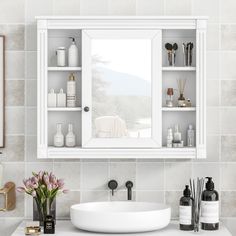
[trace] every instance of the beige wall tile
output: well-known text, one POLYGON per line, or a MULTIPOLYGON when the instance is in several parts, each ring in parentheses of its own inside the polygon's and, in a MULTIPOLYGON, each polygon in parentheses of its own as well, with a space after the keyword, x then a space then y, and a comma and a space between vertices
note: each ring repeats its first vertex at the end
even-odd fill
POLYGON ((24 25, 0 25, 0 33, 1 35, 5 35, 6 39, 5 43, 6 50, 24 50, 24 25))
POLYGON ((176 0, 167 0, 165 4, 165 15, 171 16, 172 15, 191 15, 191 1, 187 0, 180 0, 182 1, 176 0))
POLYGON ((164 203, 164 191, 136 191, 136 200, 142 202, 149 202, 164 203))
POLYGON ((236 95, 235 97, 236 91, 236 80, 222 80, 221 83, 221 105, 224 106, 236 106, 236 95))
POLYGON ((53 0, 39 0, 41 1, 35 0, 25 0, 26 8, 25 19, 26 17, 26 23, 29 23, 36 22, 35 17, 35 16, 52 15, 53 9, 53 0))
POLYGON ((219 56, 217 52, 209 52, 208 50, 206 57, 206 79, 208 80, 212 79, 214 80, 219 79, 219 56))
POLYGON ((107 15, 108 13, 108 0, 80 0, 80 15, 107 15))
POLYGON ((221 139, 221 160, 224 161, 236 161, 236 136, 222 136, 221 139))
POLYGON ((236 163, 221 163, 221 189, 226 191, 228 190, 232 191, 232 190, 236 189, 236 180, 235 182, 236 174, 236 163))
POLYGON ((25 81, 23 80, 6 80, 5 85, 6 96, 5 97, 6 100, 5 101, 6 106, 24 106, 25 92, 25 81))
POLYGON ((109 10, 108 14, 111 15, 135 15, 136 13, 136 1, 134 0, 108 0, 109 2, 109 10))
POLYGON ((100 191, 82 191, 81 194, 81 202, 97 202, 108 201, 109 197, 109 191, 102 191, 98 190, 100 191))
POLYGON ((196 16, 208 16, 209 18, 209 22, 213 22, 215 23, 219 21, 219 0, 194 0, 192 1, 193 5, 193 10, 192 14, 196 16))
POLYGON ((164 163, 157 163, 159 162, 151 163, 143 163, 139 162, 141 163, 137 163, 137 170, 136 189, 139 190, 164 190, 164 163))
POLYGON ((37 106, 37 80, 31 80, 29 79, 25 81, 26 98, 26 106, 37 106))
POLYGON ((236 52, 221 52, 220 55, 221 60, 220 65, 220 79, 236 79, 236 71, 235 67, 236 63, 236 52))
POLYGON ((207 96, 207 102, 206 100, 207 106, 219 106, 220 95, 219 94, 219 82, 220 84, 219 80, 207 80, 206 84, 207 88, 206 86, 207 96))
POLYGON ((221 130, 222 134, 236 134, 236 128, 235 124, 236 116, 236 108, 222 108, 221 111, 221 130))
POLYGON ((219 119, 220 113, 218 108, 209 108, 208 106, 207 111, 207 119, 206 117, 207 121, 206 124, 207 134, 210 135, 214 134, 215 135, 219 134, 220 130, 220 117, 219 119))
POLYGON ((18 78, 23 79, 25 75, 25 57, 24 52, 18 52, 8 51, 5 53, 6 61, 6 67, 5 65, 6 72, 5 70, 6 75, 5 75, 8 80, 8 78, 12 79, 16 79, 14 78, 20 79, 18 78))
POLYGON ((190 161, 178 161, 180 162, 165 163, 165 190, 169 191, 170 190, 182 190, 186 184, 188 184, 192 174, 192 166, 190 161))
POLYGON ((102 163, 81 163, 82 166, 81 171, 81 189, 84 190, 107 190, 108 176, 108 163, 104 162, 105 163, 101 162, 102 163))
POLYGON ((164 15, 164 0, 136 0, 136 14, 139 15, 151 15, 155 16, 164 15))
POLYGON ((165 203, 171 206, 171 218, 173 219, 177 219, 179 216, 179 201, 182 196, 182 191, 166 191, 165 194, 165 203))
POLYGON ((224 24, 226 25, 221 25, 221 49, 224 50, 236 50, 236 26, 234 25, 228 25, 224 24))
POLYGON ((110 163, 110 179, 113 179, 117 181, 118 183, 118 189, 125 189, 126 191, 125 183, 128 181, 132 181, 134 184, 134 189, 135 187, 136 168, 136 163, 115 162, 114 162, 112 163, 110 163))
POLYGON ((10 135, 11 134, 23 134, 25 133, 24 120, 25 119, 24 108, 22 107, 17 108, 15 107, 13 108, 9 107, 5 109, 6 114, 5 112, 6 121, 5 119, 6 134, 10 135))
POLYGON ((22 136, 6 136, 6 143, 5 147, 6 153, 6 161, 24 161, 25 147, 25 138, 22 134, 22 136))
POLYGON ((224 217, 236 217, 236 192, 234 191, 222 191, 221 196, 221 216, 224 217))
POLYGON ((65 187, 66 189, 79 190, 80 186, 80 163, 76 162, 69 162, 71 163, 63 162, 54 162, 53 167, 53 171, 57 178, 64 179, 65 183, 65 187))
POLYGON ((76 0, 53 0, 53 14, 56 15, 79 15, 80 13, 80 1, 76 0))
POLYGON ((25 1, 23 0, 16 0, 12 1, 6 0, 1 0, 0 15, 0 23, 24 23, 25 11, 25 1))
POLYGON ((236 22, 236 17, 235 13, 236 3, 234 0, 230 0, 224 1, 225 0, 220 0, 220 20, 223 24, 224 23, 236 22))

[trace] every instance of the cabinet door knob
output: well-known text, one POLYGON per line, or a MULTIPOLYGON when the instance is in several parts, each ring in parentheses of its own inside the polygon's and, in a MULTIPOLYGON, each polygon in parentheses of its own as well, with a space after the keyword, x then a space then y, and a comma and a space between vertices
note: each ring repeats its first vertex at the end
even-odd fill
POLYGON ((87 112, 89 111, 89 107, 87 105, 85 108, 84 106, 84 111, 87 112))

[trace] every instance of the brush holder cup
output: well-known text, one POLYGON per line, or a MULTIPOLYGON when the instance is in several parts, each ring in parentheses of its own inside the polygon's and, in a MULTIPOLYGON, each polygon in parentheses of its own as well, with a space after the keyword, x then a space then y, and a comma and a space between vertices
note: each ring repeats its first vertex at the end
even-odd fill
POLYGON ((171 51, 168 51, 167 54, 167 60, 168 66, 175 66, 176 55, 175 52, 171 51))

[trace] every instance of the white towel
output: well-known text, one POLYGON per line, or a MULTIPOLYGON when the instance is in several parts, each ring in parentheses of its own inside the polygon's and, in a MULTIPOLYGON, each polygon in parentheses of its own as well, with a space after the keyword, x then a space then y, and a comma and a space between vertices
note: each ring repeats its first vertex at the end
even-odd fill
POLYGON ((102 116, 97 118, 96 118, 95 122, 96 132, 96 136, 100 138, 117 138, 126 137, 128 136, 128 132, 127 130, 125 121, 118 116, 102 116))

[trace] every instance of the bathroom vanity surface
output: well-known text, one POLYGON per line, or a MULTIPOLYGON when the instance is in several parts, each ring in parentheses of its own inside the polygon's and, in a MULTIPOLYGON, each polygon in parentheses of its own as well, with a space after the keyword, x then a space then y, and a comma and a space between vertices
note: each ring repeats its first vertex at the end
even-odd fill
MULTIPOLYGON (((92 233, 76 229, 72 224, 70 221, 59 221, 58 219, 56 226, 56 231, 55 235, 58 236, 93 236, 106 235, 104 236, 115 235, 113 234, 92 233)), ((176 222, 172 221, 167 227, 161 230, 150 232, 144 233, 140 233, 140 235, 145 236, 181 236, 185 235, 187 236, 196 235, 195 233, 191 231, 192 232, 181 231, 177 228, 179 227, 178 222, 176 222)), ((212 235, 217 236, 232 236, 232 235, 221 223, 220 228, 220 230, 216 231, 201 231, 197 234, 203 236, 208 236, 212 235)), ((24 235, 25 221, 23 221, 18 227, 12 235, 13 236, 22 236, 24 235)), ((118 235, 131 236, 138 235, 138 233, 133 233, 135 234, 120 234, 118 235)), ((40 234, 43 235, 45 234, 40 234)))

